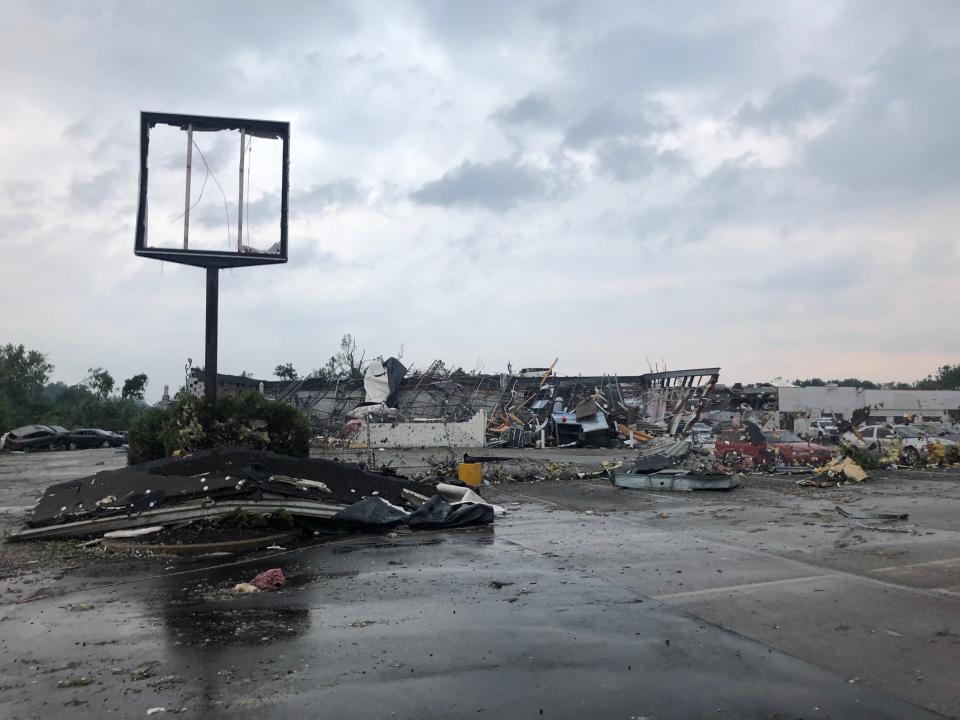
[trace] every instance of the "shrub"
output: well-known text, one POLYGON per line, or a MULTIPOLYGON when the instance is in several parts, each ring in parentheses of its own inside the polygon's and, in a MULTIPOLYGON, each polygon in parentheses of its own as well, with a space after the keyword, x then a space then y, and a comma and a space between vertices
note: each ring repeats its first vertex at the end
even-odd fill
POLYGON ((216 447, 233 446, 246 446, 302 458, 308 456, 310 431, 308 422, 301 413, 291 406, 266 399, 254 392, 237 397, 233 396, 222 398, 212 404, 203 398, 188 396, 181 399, 166 410, 154 409, 147 411, 129 431, 128 462, 132 464, 216 447))
POLYGON ((150 408, 144 412, 128 431, 128 463, 135 464, 165 457, 166 453, 163 437, 164 426, 169 420, 168 411, 157 408, 150 408))
POLYGON ((868 449, 857 447, 851 444, 841 443, 840 447, 842 455, 852 460, 865 470, 876 470, 882 467, 880 458, 868 449))

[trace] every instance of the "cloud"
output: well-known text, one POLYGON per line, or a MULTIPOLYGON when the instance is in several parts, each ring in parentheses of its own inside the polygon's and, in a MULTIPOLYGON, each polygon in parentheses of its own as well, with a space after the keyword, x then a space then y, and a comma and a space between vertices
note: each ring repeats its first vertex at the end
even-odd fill
POLYGON ((500 122, 508 125, 519 124, 546 124, 555 118, 555 111, 546 95, 535 93, 531 93, 521 98, 511 105, 502 108, 494 113, 494 118, 500 122))
MULTIPOLYGON (((0 231, 16 245, 0 265, 0 285, 12 299, 34 292, 38 310, 8 315, 7 338, 51 352, 60 378, 74 382, 91 366, 105 365, 119 378, 147 371, 154 400, 166 382, 178 388, 185 357, 202 358, 202 272, 133 256, 139 109, 291 121, 290 264, 222 273, 220 366, 267 375, 279 361, 314 368, 335 351, 340 334, 352 331, 372 353, 393 352, 404 342, 413 361, 439 357, 463 367, 543 364, 560 353, 560 372, 638 372, 631 360, 654 352, 673 367, 721 364, 726 382, 789 375, 916 377, 958 357, 960 342, 943 324, 960 311, 954 287, 958 188, 960 43, 954 2, 895 3, 843 0, 825 6, 743 0, 712 4, 692 0, 517 2, 295 3, 281 12, 262 4, 237 15, 227 1, 159 3, 14 4, 0 30, 7 116, 0 137, 0 231), (533 302, 530 288, 546 285, 580 290, 572 308, 514 326, 502 321, 533 302), (623 308, 667 304, 670 312, 646 314, 643 334, 623 335, 623 308), (72 318, 110 316, 110 323, 78 324, 72 318), (584 342, 569 344, 571 326, 583 330, 584 342), (469 339, 450 332, 453 325, 471 327, 469 339), (384 297, 396 312, 384 320, 384 297), (596 351, 614 344, 617 358, 596 351)), ((175 243, 182 234, 184 141, 170 141, 171 172, 151 176, 151 235, 175 243)), ((267 242, 279 214, 278 167, 256 143, 249 223, 251 242, 267 242)), ((191 217, 191 238, 221 249, 236 230, 236 206, 224 217, 223 197, 211 178, 191 217)), ((226 193, 236 202, 238 140, 205 135, 198 139, 226 193)), ((198 193, 205 172, 195 153, 193 192, 198 193)))
MULTIPOLYGON (((700 87, 716 89, 748 83, 751 77, 763 69, 755 63, 770 32, 765 24, 755 20, 726 23, 708 16, 703 23, 692 22, 690 17, 678 18, 675 27, 668 26, 651 7, 651 17, 611 24, 611 29, 584 42, 569 58, 569 69, 587 97, 615 97, 624 93, 652 93, 667 88, 684 90, 700 87)), ((690 7, 681 12, 696 13, 690 7)))
POLYGON ((75 177, 71 182, 69 193, 71 198, 75 204, 86 209, 94 208, 114 198, 114 192, 122 176, 121 172, 116 169, 109 169, 87 178, 75 177))
POLYGON ((542 197, 547 190, 547 185, 541 172, 525 164, 505 159, 484 164, 466 161, 445 173, 441 178, 427 183, 411 194, 411 198, 420 204, 444 206, 459 206, 481 208, 497 212, 507 211, 522 202, 542 197))
POLYGON ((348 206, 364 202, 368 196, 368 192, 356 178, 340 178, 329 182, 316 184, 304 191, 294 193, 292 201, 295 212, 322 212, 341 207, 348 206))
POLYGON ((843 100, 846 94, 838 85, 818 75, 805 75, 794 79, 774 89, 762 103, 745 103, 737 114, 737 121, 743 124, 768 129, 789 127, 815 116, 826 114, 837 107, 843 100))
POLYGON ((667 171, 684 169, 689 165, 682 154, 675 150, 661 151, 652 145, 640 144, 633 144, 617 140, 604 142, 597 150, 597 157, 601 171, 616 180, 623 182, 635 181, 647 177, 659 169, 667 171))
POLYGON ((903 202, 918 195, 955 189, 960 183, 960 165, 954 159, 960 155, 960 103, 953 89, 960 85, 960 43, 939 46, 915 41, 900 44, 884 53, 871 68, 869 83, 835 124, 811 142, 804 152, 805 167, 812 173, 846 190, 851 202, 864 203, 903 202))
POLYGON ((671 123, 664 115, 664 107, 658 103, 650 101, 642 101, 635 104, 626 104, 607 101, 601 105, 593 108, 567 128, 565 135, 566 144, 577 149, 583 149, 595 141, 616 137, 645 138, 656 132, 671 128, 671 123))

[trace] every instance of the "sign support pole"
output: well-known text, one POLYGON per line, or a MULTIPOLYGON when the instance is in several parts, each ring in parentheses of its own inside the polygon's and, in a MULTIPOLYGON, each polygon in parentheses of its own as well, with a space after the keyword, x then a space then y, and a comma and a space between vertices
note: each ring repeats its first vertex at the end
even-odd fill
POLYGON ((217 400, 218 390, 217 386, 218 322, 219 267, 207 267, 206 272, 206 318, 205 365, 204 369, 205 385, 205 397, 209 403, 217 400))

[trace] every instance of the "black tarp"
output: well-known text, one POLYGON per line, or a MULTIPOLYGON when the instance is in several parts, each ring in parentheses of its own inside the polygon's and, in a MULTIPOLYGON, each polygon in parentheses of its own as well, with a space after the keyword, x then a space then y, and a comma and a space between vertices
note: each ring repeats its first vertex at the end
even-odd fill
POLYGON ((389 357, 383 362, 387 372, 387 377, 389 392, 388 398, 385 403, 388 407, 397 407, 397 396, 400 385, 407 372, 407 368, 395 357, 389 357))
POLYGON ((494 512, 491 506, 472 503, 460 503, 452 504, 443 499, 441 495, 435 495, 411 514, 407 521, 407 525, 413 530, 444 529, 489 524, 494 521, 494 512))
POLYGON ((364 529, 385 529, 395 527, 408 519, 409 513, 377 496, 373 496, 364 499, 340 511, 332 518, 334 522, 353 528, 364 529))

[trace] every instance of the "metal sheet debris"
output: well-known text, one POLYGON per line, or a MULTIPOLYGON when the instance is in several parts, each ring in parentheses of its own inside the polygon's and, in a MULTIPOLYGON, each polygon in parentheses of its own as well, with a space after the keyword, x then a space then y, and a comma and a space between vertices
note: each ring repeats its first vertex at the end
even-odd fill
POLYGON ((650 474, 616 473, 613 479, 614 485, 621 488, 647 490, 662 490, 678 492, 689 492, 699 490, 730 490, 740 486, 740 477, 735 474, 711 475, 700 475, 692 474, 687 471, 665 470, 660 472, 650 474))

